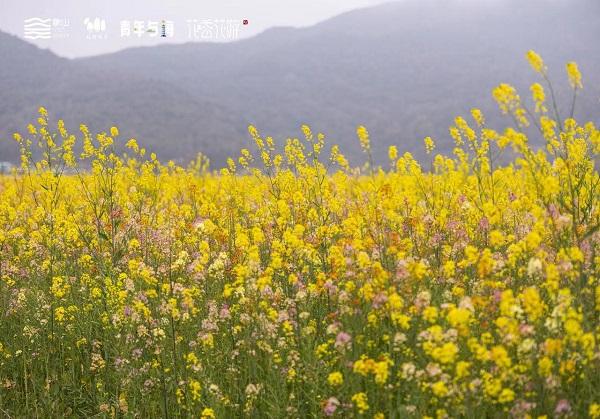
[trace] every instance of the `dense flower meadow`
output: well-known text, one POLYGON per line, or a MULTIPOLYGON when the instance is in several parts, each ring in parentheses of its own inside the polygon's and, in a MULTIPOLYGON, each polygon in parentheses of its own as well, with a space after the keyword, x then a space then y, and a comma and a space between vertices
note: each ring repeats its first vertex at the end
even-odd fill
POLYGON ((282 148, 250 126, 254 151, 245 150, 220 173, 210 173, 202 157, 186 168, 160 161, 129 139, 125 156, 116 155, 117 127, 93 136, 84 124, 77 135, 68 133, 63 122, 51 123, 44 107, 26 135, 14 134, 22 155, 21 168, 0 179, 0 417, 199 417, 203 418, 264 417, 410 418, 415 417, 521 418, 600 417, 600 178, 596 167, 600 150, 600 132, 592 123, 580 124, 571 117, 583 82, 575 63, 566 65, 574 99, 564 111, 557 107, 543 60, 532 50, 526 55, 541 81, 531 86, 532 106, 528 108, 513 87, 503 83, 492 92, 511 127, 499 133, 486 126, 483 113, 474 109, 468 119, 458 117, 449 131, 456 145, 452 156, 436 155, 434 139, 424 139, 430 161, 421 163, 391 146, 387 168, 373 165, 368 131, 362 126, 356 130, 368 164, 352 169, 337 146, 326 148, 324 137, 303 126, 304 139, 289 139, 282 148), (535 129, 543 148, 530 147, 526 129, 535 129), (515 156, 511 164, 498 165, 502 153, 515 156))

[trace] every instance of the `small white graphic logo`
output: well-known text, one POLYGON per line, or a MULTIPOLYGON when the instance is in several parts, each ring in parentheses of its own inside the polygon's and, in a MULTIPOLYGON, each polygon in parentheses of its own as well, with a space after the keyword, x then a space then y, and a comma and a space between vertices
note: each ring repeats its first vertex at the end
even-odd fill
POLYGON ((106 39, 106 23, 105 19, 97 18, 99 17, 93 18, 86 17, 83 22, 87 32, 86 39, 106 39))
POLYGON ((69 38, 70 21, 66 18, 47 18, 33 17, 24 20, 24 38, 35 40, 40 39, 63 38, 69 38))
POLYGON ((24 19, 24 38, 29 39, 50 39, 52 35, 52 19, 46 18, 32 17, 34 18, 24 19))
POLYGON ((84 21, 84 25, 85 25, 88 32, 92 33, 96 33, 105 32, 106 30, 106 21, 97 17, 95 19, 89 18, 85 18, 84 21))

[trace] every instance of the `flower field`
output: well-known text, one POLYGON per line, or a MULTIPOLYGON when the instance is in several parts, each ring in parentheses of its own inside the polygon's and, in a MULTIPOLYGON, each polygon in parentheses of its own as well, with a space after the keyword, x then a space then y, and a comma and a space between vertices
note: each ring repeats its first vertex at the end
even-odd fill
POLYGON ((209 172, 202 157, 186 168, 162 162, 129 139, 126 155, 117 155, 118 128, 94 135, 83 124, 77 134, 68 133, 62 121, 52 123, 44 107, 36 124, 15 138, 22 155, 21 168, 0 178, 0 417, 106 417, 297 418, 312 417, 369 418, 600 417, 600 177, 597 170, 600 132, 593 124, 571 118, 583 82, 575 63, 567 64, 565 80, 572 84, 573 102, 559 110, 542 59, 531 50, 526 56, 541 80, 531 87, 531 99, 522 99, 511 85, 501 84, 492 93, 511 127, 497 132, 486 126, 483 114, 475 108, 467 118, 458 117, 449 132, 456 146, 451 156, 436 155, 434 139, 424 139, 429 161, 419 162, 396 147, 389 148, 389 163, 379 167, 372 162, 369 132, 362 126, 356 130, 367 164, 352 169, 341 150, 304 125, 303 138, 277 145, 250 126, 254 147, 244 151, 220 172, 209 172), (510 164, 500 164, 502 155, 512 155, 510 164), (542 148, 529 146, 535 134, 542 148))

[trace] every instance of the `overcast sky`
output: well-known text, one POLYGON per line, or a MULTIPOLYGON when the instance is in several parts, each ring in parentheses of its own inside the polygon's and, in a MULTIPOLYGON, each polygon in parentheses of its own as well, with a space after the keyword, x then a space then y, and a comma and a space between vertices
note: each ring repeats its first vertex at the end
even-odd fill
POLYGON ((349 10, 385 2, 384 0, 188 0, 0 0, 0 30, 19 36, 44 48, 48 48, 61 56, 75 57, 105 53, 133 46, 172 42, 205 41, 227 41, 233 38, 242 38, 254 35, 274 26, 308 26, 349 10), (165 30, 171 29, 169 22, 173 23, 173 33, 167 32, 165 37, 160 36, 162 19, 166 21, 165 30), (24 21, 31 18, 52 19, 43 23, 30 21, 27 35, 24 21), (244 19, 248 20, 247 25, 242 24, 244 19))

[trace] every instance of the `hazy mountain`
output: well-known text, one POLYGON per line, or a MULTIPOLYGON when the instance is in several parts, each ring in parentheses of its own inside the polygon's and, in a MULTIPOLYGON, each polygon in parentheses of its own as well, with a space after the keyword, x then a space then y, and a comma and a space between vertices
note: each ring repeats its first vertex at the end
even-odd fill
MULTIPOLYGON (((532 48, 544 56, 557 87, 559 101, 568 107, 570 99, 563 65, 568 61, 577 60, 584 75, 585 92, 580 99, 577 115, 598 122, 600 115, 600 6, 598 0, 470 0, 406 0, 347 13, 306 29, 276 28, 250 39, 228 44, 189 44, 136 48, 96 57, 67 61, 6 36, 0 36, 0 52, 13 58, 0 71, 0 135, 25 126, 40 103, 72 123, 87 122, 95 128, 118 124, 126 136, 133 136, 165 158, 190 159, 198 150, 221 162, 225 154, 236 154, 241 143, 247 143, 246 125, 254 122, 262 133, 280 140, 300 135, 299 126, 305 122, 356 157, 359 153, 354 131, 358 124, 365 124, 370 130, 376 156, 382 160, 390 143, 421 155, 423 136, 434 135, 441 150, 452 146, 446 131, 455 115, 466 114, 473 105, 483 109, 492 127, 503 123, 490 96, 491 89, 500 82, 509 82, 520 88, 522 98, 529 97, 528 86, 534 79, 523 55, 532 48)), ((7 147, 0 145, 0 160, 7 147)))
POLYGON ((218 144, 225 143, 240 148, 245 137, 245 130, 236 130, 236 121, 224 105, 189 93, 183 88, 163 81, 111 71, 106 73, 100 69, 95 70, 76 62, 58 57, 50 52, 38 48, 7 34, 0 33, 0 55, 7 58, 0 67, 0 160, 16 160, 18 151, 11 139, 14 132, 25 133, 27 124, 36 120, 38 106, 43 105, 48 109, 52 119, 63 118, 70 130, 78 130, 79 124, 84 123, 94 131, 107 130, 113 125, 118 125, 125 140, 133 137, 152 150, 159 150, 161 157, 191 160, 197 151, 211 149, 215 158, 223 160, 231 148, 218 148, 218 144))

